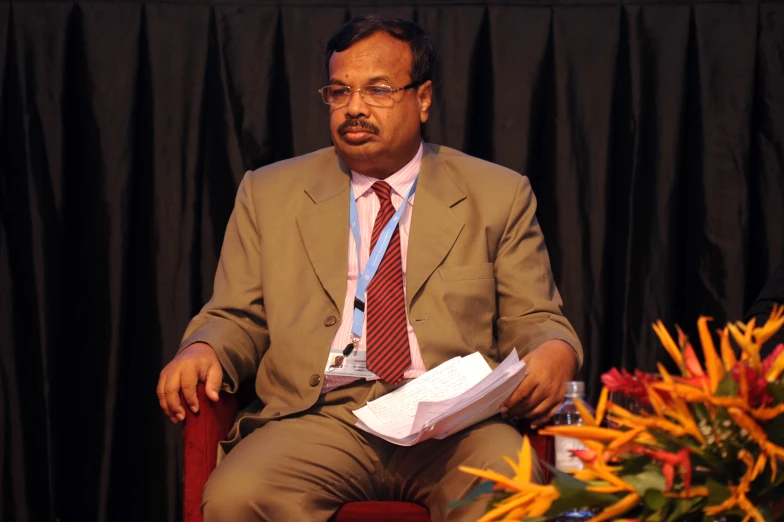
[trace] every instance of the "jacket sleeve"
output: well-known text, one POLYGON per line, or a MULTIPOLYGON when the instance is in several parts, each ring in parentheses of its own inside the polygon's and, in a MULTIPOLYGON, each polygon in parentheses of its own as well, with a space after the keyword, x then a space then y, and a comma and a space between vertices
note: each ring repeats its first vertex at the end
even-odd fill
POLYGON ((498 316, 497 325, 497 337, 502 360, 512 347, 516 347, 521 357, 546 341, 556 339, 564 341, 574 349, 581 367, 583 362, 583 350, 574 329, 563 314, 561 298, 553 278, 549 257, 542 232, 536 217, 536 200, 527 177, 521 176, 494 263, 497 283, 498 316))
MULTIPOLYGON (((761 325, 767 321, 775 305, 784 305, 784 259, 769 277, 759 295, 746 314, 745 320, 748 321, 756 317, 756 324, 761 325)), ((780 344, 784 343, 784 328, 782 328, 770 339, 762 346, 761 356, 765 357, 771 353, 780 344)))
POLYGON ((196 342, 208 343, 216 352, 224 371, 224 386, 233 393, 242 381, 255 374, 262 357, 270 344, 263 297, 261 242, 253 198, 253 174, 246 173, 238 190, 234 209, 227 225, 219 262, 214 280, 213 294, 210 300, 190 322, 184 334, 179 351, 196 342))

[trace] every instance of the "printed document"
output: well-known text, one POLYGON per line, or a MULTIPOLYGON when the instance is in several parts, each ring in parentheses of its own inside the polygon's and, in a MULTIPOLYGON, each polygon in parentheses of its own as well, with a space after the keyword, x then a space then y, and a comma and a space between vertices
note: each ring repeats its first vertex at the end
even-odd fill
POLYGON ((519 359, 516 350, 512 349, 510 355, 493 371, 479 352, 463 357, 456 357, 427 372, 393 392, 371 402, 353 413, 358 417, 357 427, 388 441, 403 446, 410 446, 431 438, 441 439, 497 414, 501 406, 525 377, 525 363, 519 359))

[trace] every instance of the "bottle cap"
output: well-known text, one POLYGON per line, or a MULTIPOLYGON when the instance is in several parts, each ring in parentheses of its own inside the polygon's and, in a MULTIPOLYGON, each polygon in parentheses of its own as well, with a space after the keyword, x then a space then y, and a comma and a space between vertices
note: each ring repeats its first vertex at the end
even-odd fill
POLYGON ((580 381, 569 381, 565 383, 565 395, 568 397, 580 396, 584 396, 585 392, 585 387, 584 382, 580 381))

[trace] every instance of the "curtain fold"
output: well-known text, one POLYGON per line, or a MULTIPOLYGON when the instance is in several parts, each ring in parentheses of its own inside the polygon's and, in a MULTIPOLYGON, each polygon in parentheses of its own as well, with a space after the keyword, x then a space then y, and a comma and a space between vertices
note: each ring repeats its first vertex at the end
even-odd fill
POLYGON ((693 335, 698 314, 714 316, 716 326, 741 317, 784 252, 784 1, 628 2, 573 1, 331 2, 203 1, 52 1, 0 2, 0 519, 6 521, 179 521, 180 434, 159 412, 155 389, 159 371, 174 354, 187 321, 209 297, 223 234, 244 171, 329 145, 328 112, 315 91, 326 83, 324 48, 330 35, 349 17, 373 11, 416 19, 435 40, 440 54, 435 73, 435 103, 425 131, 429 139, 506 166, 531 178, 556 281, 587 353, 583 377, 593 397, 599 392, 601 373, 613 366, 651 370, 664 355, 649 325, 658 318, 693 335))

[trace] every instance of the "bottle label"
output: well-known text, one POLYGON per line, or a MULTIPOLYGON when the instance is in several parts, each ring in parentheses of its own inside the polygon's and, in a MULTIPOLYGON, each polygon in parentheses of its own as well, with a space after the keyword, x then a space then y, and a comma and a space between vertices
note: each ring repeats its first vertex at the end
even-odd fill
POLYGON ((583 465, 582 461, 571 453, 571 450, 585 449, 585 447, 579 440, 567 437, 555 436, 555 465, 557 469, 564 471, 568 469, 574 469, 579 470, 583 469, 583 465))

